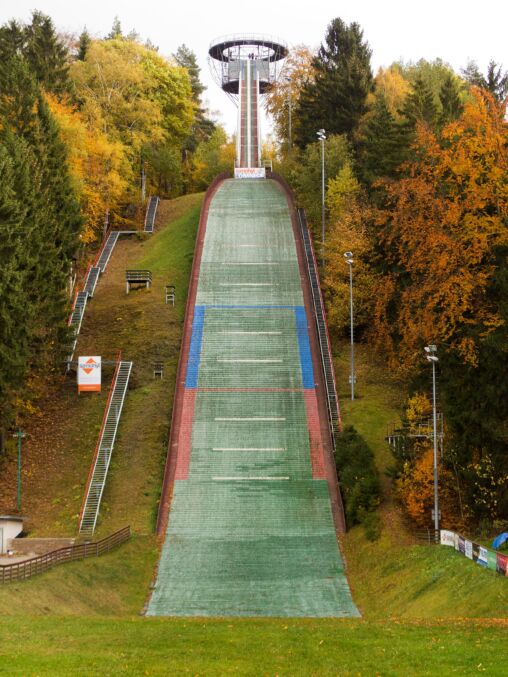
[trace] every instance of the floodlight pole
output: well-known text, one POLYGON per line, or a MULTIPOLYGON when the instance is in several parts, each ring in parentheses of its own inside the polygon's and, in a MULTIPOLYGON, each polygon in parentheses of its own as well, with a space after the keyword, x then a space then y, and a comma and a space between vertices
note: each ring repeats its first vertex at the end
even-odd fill
POLYGON ((349 267, 350 297, 350 343, 351 349, 350 372, 351 396, 351 400, 355 400, 355 380, 356 382, 355 372, 354 337, 354 316, 353 293, 353 253, 349 251, 344 253, 344 256, 349 267))
POLYGON ((425 349, 427 360, 432 363, 433 400, 433 464, 434 486, 434 521, 435 539, 438 540, 439 534, 439 495, 438 472, 438 454, 437 431, 437 409, 436 386, 436 364, 438 361, 436 345, 428 345, 425 349))

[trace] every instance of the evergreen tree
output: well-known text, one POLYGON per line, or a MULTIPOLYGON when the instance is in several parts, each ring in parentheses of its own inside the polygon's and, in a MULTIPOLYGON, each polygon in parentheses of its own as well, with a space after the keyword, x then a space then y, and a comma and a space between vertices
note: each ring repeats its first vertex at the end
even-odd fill
POLYGON ((200 70, 195 53, 184 44, 183 44, 178 47, 176 52, 173 56, 179 65, 187 69, 190 79, 193 97, 194 100, 197 104, 201 104, 201 96, 205 88, 200 79, 200 70))
POLYGON ((443 83, 441 89, 439 96, 442 109, 439 120, 442 125, 445 125, 459 118, 463 110, 463 105, 461 100, 459 87, 456 78, 449 74, 443 83))
POLYGON ((362 132, 362 138, 359 151, 359 166, 362 178, 368 183, 372 183, 380 177, 394 177, 397 169, 402 163, 406 159, 410 140, 405 126, 396 120, 388 108, 385 97, 381 94, 376 100, 372 115, 368 120, 362 132))
POLYGON ((0 61, 5 61, 13 56, 22 54, 25 46, 25 35, 23 27, 17 22, 13 20, 0 27, 0 61))
POLYGON ((85 26, 79 38, 78 54, 77 55, 78 60, 83 61, 85 60, 88 48, 91 42, 91 38, 85 26))
POLYGON ((25 27, 25 33, 26 45, 23 51, 28 63, 38 82, 46 91, 59 95, 70 91, 71 87, 69 74, 68 51, 57 35, 51 18, 36 10, 32 17, 32 22, 25 27))
POLYGON ((71 258, 75 250, 80 223, 79 208, 68 174, 65 148, 60 140, 58 130, 26 61, 18 56, 0 64, 0 116, 3 122, 0 132, 1 158, 5 172, 5 187, 0 196, 0 224, 2 231, 0 254, 2 263, 0 277, 0 322, 1 343, 19 352, 21 363, 12 358, 0 367, 0 406, 8 421, 13 418, 13 393, 22 393, 23 379, 27 374, 46 369, 65 354, 69 340, 66 320, 68 313, 66 286, 71 258))
POLYGON ((424 122, 432 128, 436 124, 438 113, 432 93, 421 77, 418 77, 415 82, 411 91, 406 98, 401 113, 407 120, 408 128, 412 131, 416 126, 417 122, 424 122))
POLYGON ((119 16, 115 16, 112 26, 111 30, 106 39, 117 39, 123 37, 122 29, 121 27, 121 23, 118 17, 119 16))
POLYGON ((330 134, 352 133, 361 118, 366 111, 366 97, 373 87, 373 77, 370 63, 371 51, 368 45, 363 39, 363 32, 357 23, 347 25, 338 17, 330 23, 325 39, 314 60, 315 80, 304 85, 295 114, 295 138, 298 145, 302 147, 315 140, 316 129, 323 128, 330 134))
POLYGON ((508 72, 502 72, 502 67, 492 60, 489 63, 486 77, 482 74, 477 65, 474 61, 470 61, 465 69, 462 70, 462 74, 468 83, 474 86, 490 91, 498 101, 503 101, 508 94, 508 72))

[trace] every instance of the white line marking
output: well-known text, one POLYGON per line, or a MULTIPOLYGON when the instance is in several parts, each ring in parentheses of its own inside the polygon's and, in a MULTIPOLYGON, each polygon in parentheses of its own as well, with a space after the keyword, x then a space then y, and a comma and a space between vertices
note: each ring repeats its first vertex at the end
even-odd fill
POLYGON ((215 417, 214 421, 286 421, 286 417, 215 417))
POLYGON ((232 330, 223 330, 222 334, 223 333, 227 334, 240 335, 280 335, 283 333, 280 331, 254 331, 232 330))
POLYGON ((267 447, 263 448, 247 447, 249 448, 241 447, 235 447, 227 448, 221 447, 219 448, 212 448, 213 451, 286 451, 286 448, 269 448, 267 447))
POLYGON ((227 266, 234 266, 238 265, 249 266, 275 266, 280 264, 277 262, 222 262, 222 265, 227 266))
POLYGON ((239 283, 220 283, 220 286, 250 286, 254 287, 263 286, 274 286, 273 283, 257 283, 241 282, 239 283))
POLYGON ((268 481, 273 480, 271 481, 284 480, 288 480, 291 478, 288 476, 282 476, 278 477, 274 476, 247 477, 224 477, 219 476, 211 478, 215 481, 268 481))
POLYGON ((281 359, 227 359, 217 358, 217 361, 223 363, 281 363, 284 361, 281 359))

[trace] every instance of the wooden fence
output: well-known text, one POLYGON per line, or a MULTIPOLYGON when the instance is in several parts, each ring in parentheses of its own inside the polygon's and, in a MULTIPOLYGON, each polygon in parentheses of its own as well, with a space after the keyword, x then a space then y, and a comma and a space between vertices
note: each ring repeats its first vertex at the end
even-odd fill
POLYGON ((19 562, 15 562, 5 565, 0 565, 0 584, 22 580, 44 572, 53 567, 64 563, 104 554, 117 547, 131 538, 131 530, 128 526, 99 541, 69 546, 19 562))

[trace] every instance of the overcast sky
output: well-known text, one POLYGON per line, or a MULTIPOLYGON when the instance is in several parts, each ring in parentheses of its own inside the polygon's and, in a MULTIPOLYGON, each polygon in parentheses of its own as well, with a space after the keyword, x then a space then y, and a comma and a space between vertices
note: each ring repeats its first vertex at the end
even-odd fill
POLYGON ((351 0, 346 3, 328 0, 314 0, 298 3, 294 0, 176 0, 124 0, 120 2, 106 0, 0 0, 0 23, 12 18, 28 21, 32 9, 36 8, 51 16, 59 30, 79 33, 85 25, 91 34, 101 37, 109 32, 115 15, 119 16, 124 33, 134 29, 144 39, 148 38, 166 55, 173 53, 183 42, 195 52, 202 70, 202 78, 207 87, 205 94, 211 108, 220 112, 222 121, 232 133, 236 120, 234 106, 214 83, 208 72, 207 52, 210 41, 223 34, 248 32, 265 33, 281 37, 290 45, 303 43, 315 48, 323 40, 329 21, 338 16, 348 23, 355 21, 360 24, 373 52, 372 61, 374 70, 400 59, 416 61, 422 57, 429 60, 440 57, 458 71, 470 59, 476 60, 483 72, 491 58, 508 69, 507 33, 508 21, 508 0, 491 0, 482 3, 477 0, 423 0, 419 2, 408 0, 351 0))

